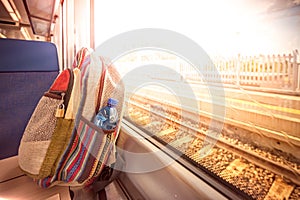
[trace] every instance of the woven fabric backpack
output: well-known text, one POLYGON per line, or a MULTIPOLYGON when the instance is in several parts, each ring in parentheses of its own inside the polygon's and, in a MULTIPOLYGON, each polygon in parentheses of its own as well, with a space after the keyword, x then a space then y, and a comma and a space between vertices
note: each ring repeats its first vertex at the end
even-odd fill
POLYGON ((60 73, 50 88, 40 100, 33 113, 29 121, 22 137, 19 149, 19 166, 27 175, 33 178, 42 187, 47 188, 58 184, 72 186, 86 186, 91 184, 100 174, 106 166, 111 166, 115 161, 116 142, 119 132, 124 99, 124 87, 121 81, 119 74, 109 60, 97 56, 93 53, 89 54, 87 49, 83 48, 77 55, 73 65, 73 69, 67 69, 60 73), (110 130, 104 130, 93 123, 94 118, 99 110, 106 105, 110 97, 118 101, 116 108, 118 117, 116 127, 110 130))

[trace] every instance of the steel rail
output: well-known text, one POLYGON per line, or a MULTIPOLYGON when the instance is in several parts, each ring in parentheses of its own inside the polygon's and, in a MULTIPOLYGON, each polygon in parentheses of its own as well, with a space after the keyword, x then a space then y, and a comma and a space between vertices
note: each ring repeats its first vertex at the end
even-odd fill
MULTIPOLYGON (((216 144, 218 147, 229 151, 237 155, 242 157, 256 165, 263 168, 268 170, 276 174, 279 174, 295 183, 295 184, 300 185, 300 174, 299 170, 283 165, 268 158, 262 156, 255 152, 245 149, 241 148, 227 140, 221 137, 219 138, 214 137, 207 134, 206 131, 200 130, 179 121, 175 119, 171 119, 170 117, 162 115, 162 114, 154 111, 150 111, 151 113, 155 115, 163 118, 167 120, 170 125, 172 125, 176 124, 177 128, 184 127, 195 132, 196 133, 200 133, 202 137, 199 139, 203 139, 202 140, 206 137, 210 138, 212 140, 218 140, 216 144)), ((149 112, 145 106, 134 103, 134 106, 136 106, 143 110, 149 112)), ((161 104, 163 103, 161 102, 156 102, 161 104)), ((130 103, 133 104, 132 100, 130 103)))

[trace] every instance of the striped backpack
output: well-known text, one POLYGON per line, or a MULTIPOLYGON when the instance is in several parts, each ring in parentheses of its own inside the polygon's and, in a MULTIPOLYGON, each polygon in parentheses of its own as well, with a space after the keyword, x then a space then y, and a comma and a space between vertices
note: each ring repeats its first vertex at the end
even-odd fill
POLYGON ((28 123, 23 135, 19 148, 19 166, 27 175, 33 178, 40 186, 45 188, 56 185, 81 186, 87 186, 94 182, 106 166, 111 166, 115 161, 115 153, 116 149, 115 144, 119 134, 124 98, 124 88, 118 73, 110 61, 101 57, 97 56, 93 53, 88 54, 88 49, 84 48, 80 50, 75 59, 72 69, 67 69, 60 73, 48 91, 42 97, 36 107, 28 123), (104 130, 92 123, 98 111, 105 106, 111 97, 119 102, 116 107, 118 119, 115 127, 110 130, 104 130))

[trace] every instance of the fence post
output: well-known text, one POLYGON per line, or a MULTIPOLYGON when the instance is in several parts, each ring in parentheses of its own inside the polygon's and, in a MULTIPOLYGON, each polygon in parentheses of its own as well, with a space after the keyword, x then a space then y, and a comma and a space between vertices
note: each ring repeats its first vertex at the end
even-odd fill
POLYGON ((240 86, 240 70, 241 58, 240 54, 238 54, 236 64, 236 82, 237 86, 240 86))
POLYGON ((276 66, 275 61, 275 56, 273 53, 272 58, 271 64, 272 68, 272 84, 275 84, 276 80, 275 77, 275 73, 276 69, 275 71, 276 66))
POLYGON ((297 92, 299 92, 300 90, 300 71, 299 69, 300 61, 298 61, 299 57, 299 53, 297 49, 293 51, 293 90, 297 92))
POLYGON ((282 84, 283 88, 288 88, 288 78, 290 77, 286 77, 288 66, 286 64, 287 57, 284 53, 283 56, 280 56, 281 58, 282 72, 281 70, 282 76, 282 80, 283 78, 282 82, 283 82, 282 84))
POLYGON ((289 52, 287 65, 288 69, 287 67, 288 80, 288 84, 290 89, 293 90, 294 90, 293 85, 293 81, 292 83, 293 77, 293 70, 292 72, 293 68, 293 61, 292 59, 293 57, 291 53, 290 54, 289 52))

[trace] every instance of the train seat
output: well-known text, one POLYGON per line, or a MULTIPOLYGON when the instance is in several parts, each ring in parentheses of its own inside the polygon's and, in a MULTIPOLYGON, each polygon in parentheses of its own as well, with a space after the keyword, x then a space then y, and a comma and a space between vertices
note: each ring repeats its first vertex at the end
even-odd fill
POLYGON ((17 155, 20 141, 27 123, 36 105, 43 94, 49 88, 59 72, 59 66, 56 46, 50 42, 30 41, 11 39, 0 39, 0 92, 1 96, 0 101, 0 155, 0 160, 6 158, 17 155))

